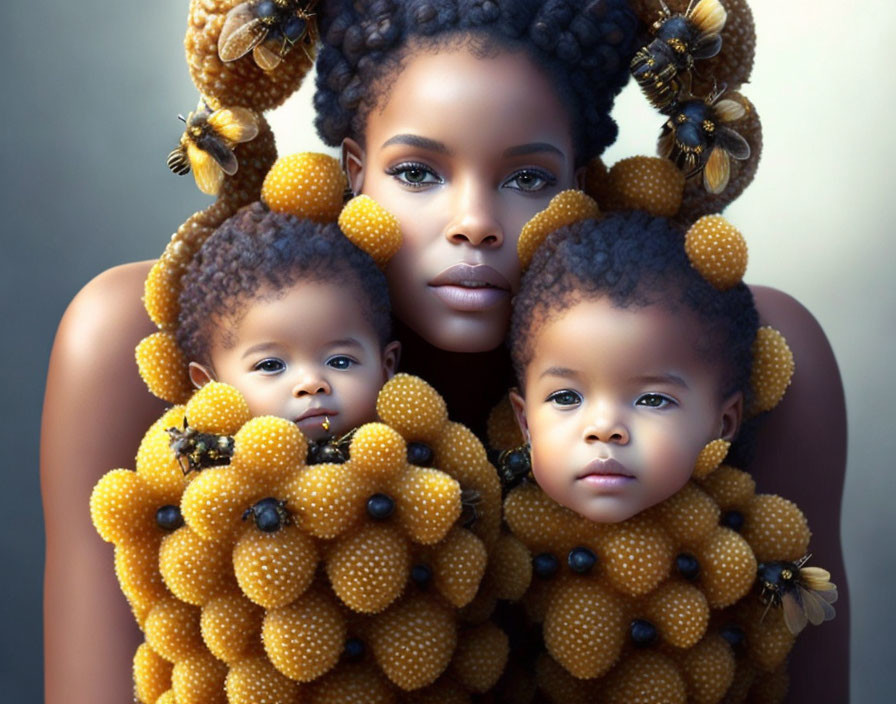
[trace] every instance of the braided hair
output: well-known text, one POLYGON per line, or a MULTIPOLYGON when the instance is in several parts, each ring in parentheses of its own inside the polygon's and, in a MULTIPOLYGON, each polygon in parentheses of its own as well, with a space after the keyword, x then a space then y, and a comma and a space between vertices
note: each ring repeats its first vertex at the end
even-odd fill
POLYGON ((317 61, 316 126, 325 143, 335 147, 348 137, 362 143, 367 116, 382 101, 392 79, 415 47, 437 48, 448 43, 461 41, 477 56, 494 55, 496 51, 524 52, 551 82, 570 116, 577 166, 583 165, 614 141, 618 129, 609 114, 614 99, 627 80, 630 60, 633 54, 638 20, 624 0, 336 0, 323 3, 319 10, 322 45, 317 61))

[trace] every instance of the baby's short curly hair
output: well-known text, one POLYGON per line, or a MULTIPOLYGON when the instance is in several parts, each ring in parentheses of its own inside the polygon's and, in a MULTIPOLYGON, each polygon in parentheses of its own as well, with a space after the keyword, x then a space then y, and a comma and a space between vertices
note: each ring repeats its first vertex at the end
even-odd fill
POLYGON ((227 343, 226 326, 243 315, 247 307, 263 288, 282 290, 304 280, 356 287, 358 300, 383 346, 391 339, 390 305, 385 277, 369 255, 352 244, 335 224, 323 225, 289 215, 270 211, 262 203, 252 203, 226 221, 208 238, 192 261, 183 278, 177 334, 177 341, 189 359, 207 363, 209 350, 217 334, 227 343))
POLYGON ((752 355, 751 349, 758 327, 758 316, 750 290, 743 282, 726 291, 717 290, 692 267, 684 251, 684 236, 667 221, 642 212, 617 213, 599 221, 583 221, 552 233, 536 252, 530 268, 523 277, 519 294, 515 297, 509 342, 518 381, 523 384, 539 327, 548 315, 563 311, 579 301, 605 297, 620 309, 658 305, 688 311, 696 317, 703 335, 699 350, 722 371, 722 394, 726 396, 739 390, 748 395, 752 355))
POLYGON ((614 99, 627 80, 639 21, 625 0, 372 0, 362 3, 349 0, 321 3, 319 22, 323 44, 317 60, 316 126, 324 142, 335 146, 348 136, 362 143, 367 115, 378 105, 392 78, 414 47, 438 48, 447 43, 462 41, 477 55, 493 55, 499 51, 524 51, 553 84, 570 117, 578 166, 600 154, 616 138, 617 128, 609 114, 614 99))

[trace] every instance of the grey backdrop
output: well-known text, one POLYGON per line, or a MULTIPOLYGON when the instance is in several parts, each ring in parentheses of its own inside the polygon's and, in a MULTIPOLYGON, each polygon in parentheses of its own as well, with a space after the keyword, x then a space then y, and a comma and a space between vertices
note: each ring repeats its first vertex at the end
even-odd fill
MULTIPOLYGON (((190 182, 168 174, 164 159, 181 134, 176 115, 194 107, 196 96, 184 63, 182 44, 188 0, 133 2, 39 0, 35 2, 4 2, 0 14, 0 57, 2 61, 2 252, 0 278, 3 332, 2 407, 3 491, 0 506, 0 558, 7 569, 0 583, 0 688, 7 702, 36 702, 41 700, 41 590, 43 538, 37 459, 39 420, 47 361, 55 327, 68 301, 89 278, 117 263, 155 257, 179 223, 209 201, 190 182)), ((757 181, 726 214, 745 234, 750 245, 749 281, 781 287, 806 304, 826 327, 841 365, 848 396, 850 452, 842 528, 853 601, 853 702, 892 702, 896 678, 890 651, 896 626, 896 607, 889 593, 896 571, 890 504, 896 496, 893 349, 896 308, 893 182, 896 144, 893 134, 892 30, 896 6, 883 0, 867 0, 858 10, 831 0, 751 0, 760 34, 756 67, 746 92, 763 116, 766 149, 757 181)), ((650 152, 659 122, 635 90, 627 90, 616 113, 624 129, 605 160, 650 152)), ((311 130, 306 97, 298 97, 271 119, 283 153, 321 148, 311 130)))

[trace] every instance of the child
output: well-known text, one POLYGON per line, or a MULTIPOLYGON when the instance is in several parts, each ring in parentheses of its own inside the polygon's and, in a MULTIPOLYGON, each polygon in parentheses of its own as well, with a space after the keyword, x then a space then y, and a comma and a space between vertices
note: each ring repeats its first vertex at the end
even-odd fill
POLYGON ((316 441, 345 434, 361 424, 376 420, 376 397, 382 385, 395 373, 401 343, 390 341, 390 308, 385 278, 369 256, 350 243, 335 225, 321 225, 269 210, 257 202, 225 222, 205 243, 185 274, 177 339, 190 360, 190 378, 197 387, 213 379, 235 386, 244 396, 253 416, 274 415, 293 420, 308 438, 316 441))
POLYGON ((620 522, 666 499, 686 485, 701 449, 717 437, 731 441, 740 427, 750 374, 751 348, 759 322, 750 291, 743 283, 723 292, 716 289, 689 264, 682 235, 663 220, 633 212, 599 221, 584 221, 554 233, 538 251, 515 301, 510 342, 520 390, 510 396, 518 422, 531 447, 532 470, 539 485, 554 500, 595 522, 620 522))

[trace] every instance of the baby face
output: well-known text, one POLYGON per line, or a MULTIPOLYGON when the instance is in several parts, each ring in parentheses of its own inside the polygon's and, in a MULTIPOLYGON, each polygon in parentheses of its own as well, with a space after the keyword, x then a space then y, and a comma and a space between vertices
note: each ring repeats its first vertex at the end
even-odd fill
POLYGON ((358 303, 354 287, 313 281, 301 281, 285 291, 262 290, 247 306, 242 317, 225 325, 226 333, 216 335, 210 350, 210 370, 192 364, 194 382, 204 374, 235 387, 245 396, 252 416, 273 415, 294 421, 307 437, 315 440, 343 434, 362 424, 376 419, 375 407, 378 391, 394 372, 398 355, 398 343, 391 343, 383 348, 374 329, 358 303))
POLYGON ((722 399, 719 371, 701 355, 698 346, 702 330, 693 315, 655 305, 621 310, 602 298, 579 302, 559 314, 547 316, 536 329, 532 360, 526 368, 524 395, 511 395, 518 421, 531 443, 533 472, 541 488, 557 502, 596 522, 620 522, 670 497, 688 482, 700 449, 708 442, 719 437, 732 438, 739 424, 742 404, 741 393, 722 399))

